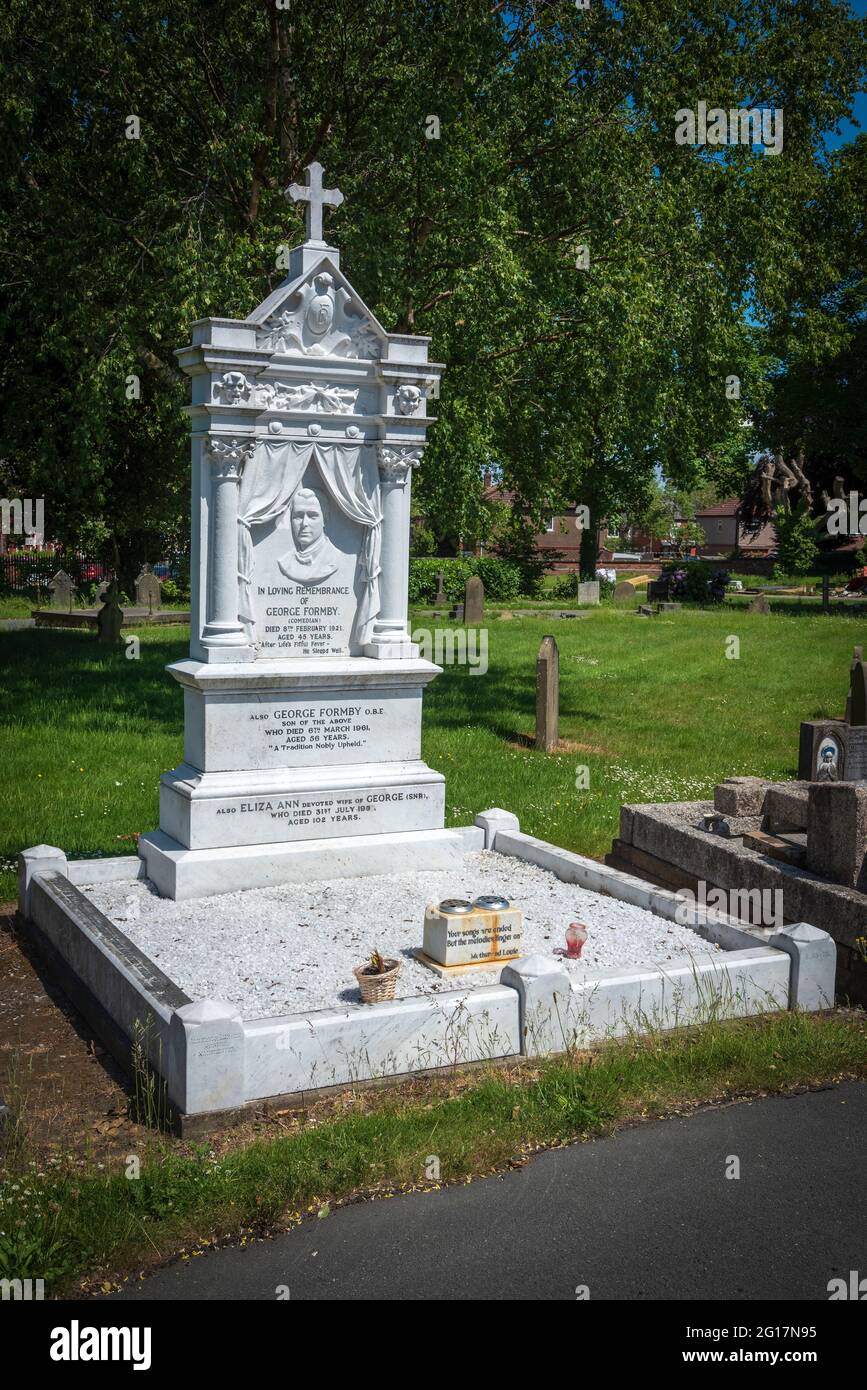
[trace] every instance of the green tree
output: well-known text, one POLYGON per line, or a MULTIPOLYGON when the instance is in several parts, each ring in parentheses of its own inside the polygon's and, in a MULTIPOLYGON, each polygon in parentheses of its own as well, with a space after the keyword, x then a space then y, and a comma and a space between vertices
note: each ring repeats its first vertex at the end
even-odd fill
POLYGON ((391 330, 427 334, 447 368, 415 505, 439 535, 484 533, 479 460, 495 459, 532 526, 567 500, 589 505, 594 523, 643 495, 655 471, 686 487, 722 457, 733 475, 747 465, 743 417, 761 406, 767 377, 744 306, 766 315, 787 303, 802 271, 804 211, 826 195, 831 174, 816 152, 821 135, 846 115, 865 68, 864 26, 837 0, 596 0, 587 11, 566 0, 479 4, 456 0, 328 0, 279 8, 274 0, 114 0, 8 0, 0 18, 4 71, 0 165, 0 252, 4 265, 0 410, 3 445, 25 490, 46 497, 49 529, 70 540, 86 531, 128 567, 153 553, 188 520, 185 387, 172 362, 196 317, 246 314, 282 279, 277 250, 301 239, 301 213, 281 193, 316 158, 347 199, 328 228, 361 295, 391 330), (674 143, 675 112, 699 102, 783 106, 786 148, 776 157, 750 147, 692 148, 674 143), (731 373, 741 379, 740 401, 725 395, 731 373), (426 139, 431 114, 439 120, 439 139, 426 139))
POLYGON ((788 448, 803 448, 811 480, 829 489, 834 475, 841 474, 853 487, 867 477, 867 227, 863 213, 867 198, 867 137, 863 133, 850 145, 837 150, 829 159, 813 200, 805 210, 805 223, 797 244, 798 274, 785 293, 769 302, 768 345, 776 360, 761 426, 769 443, 785 440, 788 448))
POLYGON ((809 573, 814 566, 819 553, 813 521, 809 511, 804 505, 789 510, 778 507, 773 522, 777 543, 777 559, 780 566, 786 573, 799 575, 809 573))

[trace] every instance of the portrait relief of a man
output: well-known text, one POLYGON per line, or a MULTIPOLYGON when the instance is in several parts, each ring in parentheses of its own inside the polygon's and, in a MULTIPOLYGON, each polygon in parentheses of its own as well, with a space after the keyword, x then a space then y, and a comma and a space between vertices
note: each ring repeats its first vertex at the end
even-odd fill
POLYGON ((293 497, 288 512, 288 523, 295 547, 277 561, 283 574, 296 583, 304 585, 318 585, 335 573, 340 562, 340 553, 324 533, 327 516, 327 505, 322 494, 312 488, 300 488, 293 497))

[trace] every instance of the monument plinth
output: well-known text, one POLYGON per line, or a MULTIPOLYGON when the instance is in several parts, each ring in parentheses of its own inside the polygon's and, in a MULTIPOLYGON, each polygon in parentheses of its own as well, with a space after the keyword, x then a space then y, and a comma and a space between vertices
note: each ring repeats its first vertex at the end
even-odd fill
POLYGON ((317 845, 323 844, 322 873, 381 872, 385 837, 397 835, 401 854, 418 867, 445 867, 460 855, 460 837, 444 830, 444 779, 420 761, 422 690, 441 668, 419 658, 407 626, 411 478, 425 448, 428 391, 442 367, 428 361, 428 338, 387 334, 340 271, 339 253, 322 240, 322 205, 339 206, 340 191, 323 189, 321 166, 310 165, 308 184, 287 191, 307 208, 307 240, 291 252, 288 278, 244 320, 208 318, 193 324, 192 343, 176 355, 192 382, 192 589, 190 658, 168 668, 185 690, 185 761, 161 779, 160 830, 141 837, 148 875, 161 891, 175 898, 280 882, 314 873, 317 845))

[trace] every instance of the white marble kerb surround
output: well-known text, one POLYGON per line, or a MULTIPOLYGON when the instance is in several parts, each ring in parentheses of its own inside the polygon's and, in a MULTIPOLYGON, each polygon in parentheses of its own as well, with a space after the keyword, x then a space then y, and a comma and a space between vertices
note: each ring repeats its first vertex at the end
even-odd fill
MULTIPOLYGON (((343 202, 339 190, 322 188, 322 166, 313 164, 306 185, 292 185, 287 194, 307 207, 307 240, 290 253, 287 279, 243 320, 208 318, 194 323, 191 343, 176 354, 192 385, 191 641, 189 659, 168 667, 185 692, 185 761, 161 780, 160 831, 143 836, 139 848, 155 886, 172 897, 251 887, 249 849, 255 845, 258 877, 273 846, 271 882, 299 872, 287 848, 304 842, 308 866, 319 842, 417 832, 419 868, 429 852, 437 865, 460 853, 460 838, 444 830, 444 779, 420 761, 422 690, 441 668, 419 658, 407 626, 411 477, 420 464, 428 426, 427 401, 442 365, 428 362, 428 338, 387 334, 341 273, 339 253, 322 239, 322 209, 343 202)), ((364 873, 367 850, 360 844, 348 871, 364 873)))

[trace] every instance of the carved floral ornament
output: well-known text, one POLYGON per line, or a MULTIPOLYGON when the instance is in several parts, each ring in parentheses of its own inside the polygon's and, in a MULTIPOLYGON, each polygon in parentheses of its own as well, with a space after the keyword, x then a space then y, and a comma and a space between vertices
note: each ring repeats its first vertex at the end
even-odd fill
POLYGON ((239 479, 244 466, 252 458, 257 446, 257 439, 234 439, 208 437, 205 443, 205 448, 211 459, 213 475, 218 478, 226 478, 239 479))
POLYGON ((214 395, 227 405, 246 404, 254 394, 257 406, 278 410, 299 410, 323 413, 354 414, 360 388, 350 389, 326 383, 293 383, 269 382, 253 387, 241 371, 226 372, 219 382, 213 384, 214 395))
POLYGON ((319 383, 289 384, 274 382, 259 386, 256 393, 258 403, 271 409, 284 410, 305 410, 326 413, 350 414, 354 412, 359 390, 319 383))
POLYGON ((404 446, 380 443, 378 447, 378 463, 380 476, 383 481, 404 485, 411 470, 419 467, 421 460, 422 446, 404 446))

